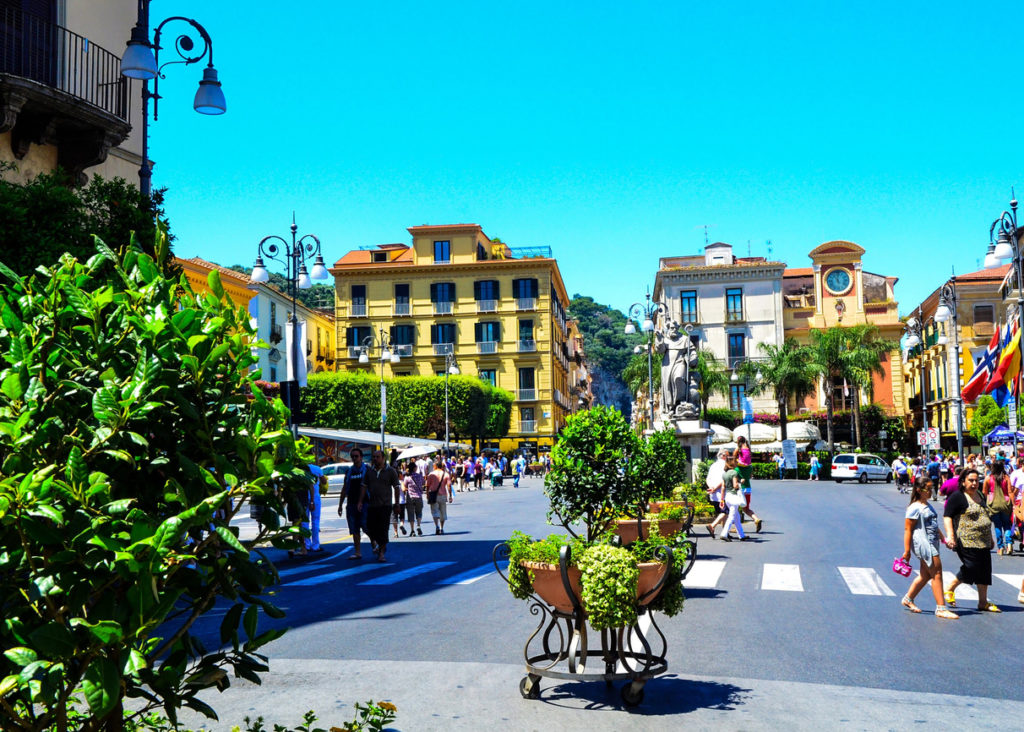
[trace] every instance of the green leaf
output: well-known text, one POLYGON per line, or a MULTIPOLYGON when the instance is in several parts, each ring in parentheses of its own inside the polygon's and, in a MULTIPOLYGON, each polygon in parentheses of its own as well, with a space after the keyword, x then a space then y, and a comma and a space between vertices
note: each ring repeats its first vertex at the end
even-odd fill
POLYGON ((216 269, 212 269, 208 276, 208 284, 213 294, 220 300, 225 297, 225 292, 221 282, 220 274, 216 269))
POLYGON ((40 503, 33 506, 28 515, 39 516, 47 518, 59 525, 63 525, 64 521, 64 517, 60 511, 50 505, 40 503))
POLYGON ((69 284, 63 287, 64 294, 74 310, 82 317, 91 320, 94 318, 94 312, 88 300, 79 290, 75 289, 73 285, 69 284))
POLYGON ((228 527, 220 526, 216 526, 215 530, 218 536, 233 549, 244 556, 248 556, 249 552, 241 543, 228 527))
MULTIPOLYGON (((21 279, 12 269, 2 262, 0 262, 0 274, 2 274, 14 283, 18 283, 21 282, 21 279)), ((0 696, 3 696, 3 693, 0 693, 0 696)))
POLYGON ((74 627, 84 627, 88 629, 92 635, 105 644, 110 644, 119 641, 123 636, 123 632, 120 624, 115 621, 109 620, 102 620, 95 623, 91 623, 83 618, 73 618, 69 623, 74 627))
POLYGON ((20 679, 18 675, 9 675, 0 682, 0 697, 4 697, 20 684, 20 679))
POLYGON ((143 654, 139 650, 132 648, 129 653, 129 656, 123 667, 123 673, 126 675, 136 675, 142 670, 148 667, 149 663, 143 654))
POLYGON ((95 717, 102 717, 112 710, 119 697, 120 676, 117 667, 110 659, 103 657, 95 658, 86 668, 82 685, 83 692, 90 710, 95 717))
POLYGON ((33 644, 44 656, 51 658, 59 658, 72 655, 77 646, 73 634, 66 626, 56 621, 52 621, 34 631, 30 636, 33 644))
POLYGON ((0 385, 0 390, 12 401, 19 401, 24 393, 21 382, 21 378, 18 371, 12 371, 5 377, 0 385))
POLYGON ((23 647, 15 647, 5 651, 4 656, 11 662, 20 667, 24 667, 31 663, 36 661, 38 657, 35 651, 31 649, 23 647))
POLYGON ((92 408, 95 418, 102 424, 116 424, 120 413, 120 407, 117 390, 113 387, 105 386, 95 392, 92 401, 92 408))
POLYGON ((228 611, 225 615, 220 626, 220 637, 222 643, 226 643, 237 635, 238 626, 245 606, 240 603, 235 603, 228 611))
POLYGON ((245 612, 243 621, 246 634, 249 639, 253 638, 257 635, 258 619, 258 608, 254 605, 250 605, 245 612))
POLYGON ((176 516, 172 516, 161 523, 154 535, 154 546, 157 552, 162 556, 166 556, 180 541, 181 536, 184 532, 184 528, 180 519, 176 516))

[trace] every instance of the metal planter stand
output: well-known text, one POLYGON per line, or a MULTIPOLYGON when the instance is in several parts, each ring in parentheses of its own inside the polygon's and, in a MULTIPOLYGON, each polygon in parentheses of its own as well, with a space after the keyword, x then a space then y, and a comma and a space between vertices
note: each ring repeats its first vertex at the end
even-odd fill
MULTIPOLYGON (((591 650, 589 633, 597 633, 588 627, 586 613, 572 589, 568 571, 572 563, 569 546, 562 546, 559 555, 559 575, 567 596, 571 599, 573 610, 569 613, 558 610, 534 594, 530 596, 530 614, 541 617, 538 625, 523 647, 527 674, 519 683, 520 694, 527 699, 539 699, 541 678, 581 681, 605 681, 609 686, 615 681, 629 681, 622 687, 621 697, 625 706, 634 707, 643 702, 644 686, 648 680, 667 671, 667 640, 655 621, 654 614, 646 604, 661 592, 671 573, 674 556, 672 549, 663 546, 658 552, 657 559, 669 566, 655 587, 637 599, 638 621, 628 626, 601 630, 600 647, 591 650), (644 617, 648 620, 646 629, 642 628, 644 617)), ((498 573, 508 584, 509 580, 499 564, 510 557, 511 548, 503 541, 494 548, 492 557, 498 573)), ((682 578, 688 574, 696 557, 696 543, 691 539, 685 539, 689 548, 682 578)))

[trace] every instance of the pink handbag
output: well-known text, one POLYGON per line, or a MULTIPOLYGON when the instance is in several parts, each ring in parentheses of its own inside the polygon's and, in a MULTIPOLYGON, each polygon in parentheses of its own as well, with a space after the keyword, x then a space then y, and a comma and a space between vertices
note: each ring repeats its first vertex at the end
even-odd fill
POLYGON ((893 559, 892 570, 896 573, 904 577, 908 577, 912 571, 912 566, 901 557, 897 557, 893 559))

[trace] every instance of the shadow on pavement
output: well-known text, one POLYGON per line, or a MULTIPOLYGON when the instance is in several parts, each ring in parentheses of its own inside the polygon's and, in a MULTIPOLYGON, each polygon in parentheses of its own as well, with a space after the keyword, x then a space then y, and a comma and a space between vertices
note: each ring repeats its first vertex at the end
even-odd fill
MULTIPOLYGON (((651 680, 645 685, 644 700, 639 707, 628 709, 632 713, 643 716, 656 716, 686 714, 701 709, 731 711, 742 705, 751 691, 728 683, 682 679, 673 675, 664 675, 651 680)), ((627 682, 620 681, 610 685, 599 681, 591 682, 568 682, 559 684, 553 680, 542 679, 540 702, 562 707, 578 709, 618 711, 622 709, 621 689, 627 682), (545 682, 558 684, 546 688, 545 682)))

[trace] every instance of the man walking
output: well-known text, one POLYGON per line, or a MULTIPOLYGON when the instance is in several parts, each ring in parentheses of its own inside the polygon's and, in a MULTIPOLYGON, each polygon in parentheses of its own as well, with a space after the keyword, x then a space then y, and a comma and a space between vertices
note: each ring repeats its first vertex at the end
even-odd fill
POLYGON ((311 462, 308 466, 312 477, 312 482, 310 510, 310 529, 311 535, 305 541, 307 551, 318 553, 324 551, 320 544, 319 536, 323 493, 326 492, 326 477, 319 465, 311 462))
POLYGON ((727 515, 724 500, 724 475, 729 466, 731 455, 730 451, 725 449, 719 449, 716 462, 709 468, 706 480, 709 501, 716 511, 715 517, 711 524, 706 526, 710 536, 715 537, 715 529, 725 521, 727 515))
POLYGON ((342 515, 344 506, 347 525, 353 541, 354 553, 348 558, 352 560, 361 559, 361 532, 365 526, 366 513, 360 502, 362 491, 362 482, 367 468, 362 459, 362 451, 358 448, 353 448, 350 452, 350 457, 353 463, 347 470, 342 486, 338 508, 338 516, 342 515))
POLYGON ((362 510, 363 505, 367 506, 367 533, 374 544, 378 562, 384 562, 389 538, 389 524, 394 504, 399 503, 401 487, 397 472, 394 468, 387 464, 382 450, 375 449, 372 456, 373 463, 364 475, 358 508, 362 510))

